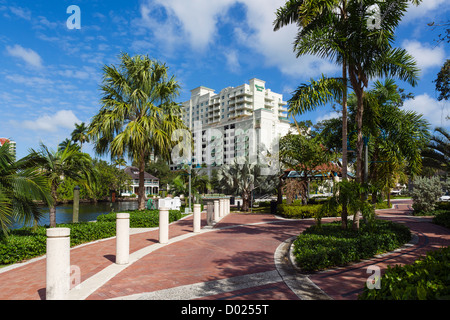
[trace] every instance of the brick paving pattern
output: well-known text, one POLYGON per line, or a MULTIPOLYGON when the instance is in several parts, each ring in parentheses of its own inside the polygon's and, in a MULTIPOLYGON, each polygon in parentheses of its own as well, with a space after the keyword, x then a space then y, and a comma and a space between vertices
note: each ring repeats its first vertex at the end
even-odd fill
MULTIPOLYGON (((232 213, 223 218, 212 231, 200 233, 179 241, 168 244, 144 256, 114 276, 86 298, 90 300, 100 300, 114 298, 134 297, 138 298, 150 293, 175 292, 177 288, 195 288, 199 296, 193 297, 181 295, 182 299, 235 300, 294 300, 299 298, 285 283, 282 278, 277 276, 274 254, 278 247, 286 240, 297 235, 305 229, 313 224, 314 220, 281 220, 269 214, 238 214, 232 213), (220 293, 221 284, 228 279, 247 279, 255 274, 268 275, 272 276, 267 281, 220 293)), ((379 218, 406 224, 419 239, 417 244, 398 252, 345 267, 308 275, 310 279, 332 299, 341 300, 355 300, 361 291, 368 276, 366 270, 369 265, 378 265, 382 271, 389 265, 411 263, 430 250, 450 245, 450 230, 430 223, 431 217, 419 218, 410 216, 411 202, 397 201, 395 209, 377 211, 379 218)), ((0 300, 36 300, 45 299, 45 257, 19 267, 0 269, 0 300)), ((77 247, 71 249, 71 264, 80 267, 82 282, 115 263, 115 238, 77 247)), ((158 230, 130 235, 130 254, 158 243, 158 230)), ((171 224, 169 234, 170 240, 182 235, 193 234, 192 216, 171 224)), ((206 225, 206 213, 202 212, 202 226, 206 225)), ((325 222, 333 219, 324 219, 325 222)))

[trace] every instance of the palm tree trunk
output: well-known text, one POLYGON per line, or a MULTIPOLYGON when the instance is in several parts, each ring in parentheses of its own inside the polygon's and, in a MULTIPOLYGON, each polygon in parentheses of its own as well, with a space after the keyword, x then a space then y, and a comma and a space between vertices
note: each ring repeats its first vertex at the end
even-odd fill
POLYGON ((52 183, 51 188, 51 194, 53 199, 53 203, 49 206, 49 215, 50 227, 52 228, 56 227, 56 213, 57 195, 57 187, 56 185, 52 183))
POLYGON ((139 164, 139 179, 138 200, 138 210, 143 211, 141 210, 145 210, 145 161, 145 157, 143 156, 142 155, 139 164))
MULTIPOLYGON (((344 86, 344 90, 342 100, 342 168, 341 172, 343 181, 347 181, 348 152, 347 149, 347 116, 347 69, 346 71, 347 65, 346 60, 344 57, 342 68, 344 86)), ((346 229, 348 224, 348 210, 346 205, 344 204, 342 208, 341 219, 341 225, 343 229, 346 229)))

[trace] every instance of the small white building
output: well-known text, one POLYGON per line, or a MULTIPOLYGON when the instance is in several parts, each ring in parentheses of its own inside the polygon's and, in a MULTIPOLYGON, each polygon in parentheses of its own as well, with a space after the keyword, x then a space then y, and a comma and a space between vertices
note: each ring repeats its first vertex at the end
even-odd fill
MULTIPOLYGON (((127 190, 122 190, 121 196, 129 196, 133 194, 138 194, 139 188, 139 169, 135 167, 128 167, 123 170, 131 177, 131 183, 127 190)), ((158 195, 159 191, 159 179, 150 174, 146 172, 144 174, 144 179, 145 195, 158 195)))

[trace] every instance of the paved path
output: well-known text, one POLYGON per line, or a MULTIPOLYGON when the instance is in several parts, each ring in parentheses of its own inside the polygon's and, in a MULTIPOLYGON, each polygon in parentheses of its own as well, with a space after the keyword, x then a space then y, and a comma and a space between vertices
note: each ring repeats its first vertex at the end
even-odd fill
MULTIPOLYGON (((283 220, 269 214, 231 214, 226 216, 212 229, 204 229, 198 234, 193 233, 192 216, 171 224, 169 230, 170 242, 164 246, 158 243, 158 230, 154 229, 130 235, 130 263, 125 266, 115 265, 115 238, 107 239, 71 249, 71 264, 80 268, 81 284, 71 289, 70 298, 92 300, 115 299, 149 299, 168 300, 172 299, 253 300, 337 299, 353 300, 360 293, 368 276, 366 270, 369 265, 378 265, 383 271, 388 264, 411 263, 429 250, 450 244, 450 230, 430 223, 431 218, 420 218, 409 216, 410 202, 396 202, 396 209, 378 211, 379 217, 406 224, 417 235, 418 243, 399 252, 365 262, 346 267, 308 275, 301 274, 292 267, 286 257, 291 239, 313 224, 314 220, 283 220)), ((0 300, 34 300, 45 299, 45 256, 26 263, 0 269, 0 300)), ((202 227, 206 224, 206 213, 202 213, 202 227)), ((325 223, 334 219, 324 219, 325 223)))

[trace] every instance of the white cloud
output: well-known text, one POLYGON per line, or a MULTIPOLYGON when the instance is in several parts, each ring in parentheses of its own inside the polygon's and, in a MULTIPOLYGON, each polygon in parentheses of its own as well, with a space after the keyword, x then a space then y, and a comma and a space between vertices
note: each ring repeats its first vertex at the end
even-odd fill
POLYGON ((426 43, 422 43, 418 41, 414 40, 406 40, 402 42, 402 47, 406 49, 416 60, 419 67, 423 74, 429 68, 436 67, 440 67, 444 63, 446 55, 445 50, 443 46, 436 46, 434 47, 426 43))
POLYGON ((421 2, 420 6, 417 6, 410 4, 407 12, 402 19, 402 23, 406 23, 417 22, 418 19, 432 19, 430 22, 433 20, 437 13, 442 13, 449 10, 448 0, 426 0, 421 2))
POLYGON ((334 118, 338 118, 342 116, 341 114, 335 111, 324 114, 318 117, 317 117, 315 122, 317 123, 325 120, 329 120, 334 118))
POLYGON ((236 50, 230 50, 226 52, 225 51, 225 56, 229 70, 234 73, 235 73, 239 72, 240 68, 240 62, 239 64, 238 54, 236 50))
POLYGON ((25 48, 17 44, 13 46, 7 46, 6 49, 9 55, 21 59, 31 66, 39 68, 42 68, 42 58, 34 50, 25 48))
POLYGON ((432 128, 438 126, 443 126, 447 125, 445 118, 450 114, 449 110, 448 103, 444 102, 440 102, 433 98, 425 93, 415 97, 415 99, 406 100, 404 104, 404 109, 414 111, 424 116, 424 118, 428 120, 432 128))
POLYGON ((24 127, 32 130, 39 131, 56 132, 60 128, 64 128, 69 129, 74 128, 74 124, 81 122, 71 110, 62 110, 52 115, 44 115, 40 117, 33 121, 27 120, 22 123, 24 127))
POLYGON ((187 39, 194 50, 204 50, 212 40, 217 30, 217 20, 219 16, 224 14, 227 10, 237 0, 192 0, 188 1, 182 0, 158 0, 154 1, 147 1, 141 5, 141 16, 140 25, 145 27, 151 30, 155 36, 170 43, 178 42, 187 39), (157 14, 165 15, 165 22, 160 19, 154 19, 157 14), (164 14, 160 9, 164 7, 164 14))
MULTIPOLYGON (((340 71, 336 65, 313 56, 303 56, 297 60, 293 51, 293 43, 297 29, 296 25, 287 26, 276 32, 273 31, 273 23, 276 10, 285 4, 285 0, 194 0, 190 1, 180 0, 160 0, 148 1, 141 5, 141 18, 137 25, 152 31, 157 40, 169 47, 187 42, 195 50, 206 50, 209 44, 214 43, 214 39, 217 35, 220 19, 226 20, 230 8, 238 3, 245 9, 246 17, 245 21, 235 22, 234 37, 230 39, 230 47, 234 41, 263 56, 266 67, 277 67, 284 74, 305 79, 318 76, 322 73, 331 74, 340 71)), ((228 63, 236 63, 234 53, 227 53, 228 63)))
POLYGON ((12 13, 19 17, 24 19, 27 20, 31 20, 31 12, 29 9, 18 7, 9 7, 12 13))
POLYGON ((18 74, 11 74, 4 77, 7 79, 15 83, 22 84, 28 86, 34 87, 39 86, 49 86, 53 84, 53 81, 45 78, 32 76, 28 77, 18 74))
POLYGON ((242 29, 238 31, 239 37, 245 39, 244 43, 254 50, 261 53, 265 58, 266 65, 278 67, 284 74, 305 79, 319 76, 323 73, 329 75, 339 72, 340 68, 331 62, 309 55, 302 56, 297 59, 293 50, 293 44, 297 31, 297 25, 289 25, 275 32, 273 30, 273 22, 275 19, 275 13, 277 9, 285 4, 285 0, 267 0, 263 1, 255 0, 248 0, 244 2, 247 7, 247 22, 249 29, 245 31, 242 29))

